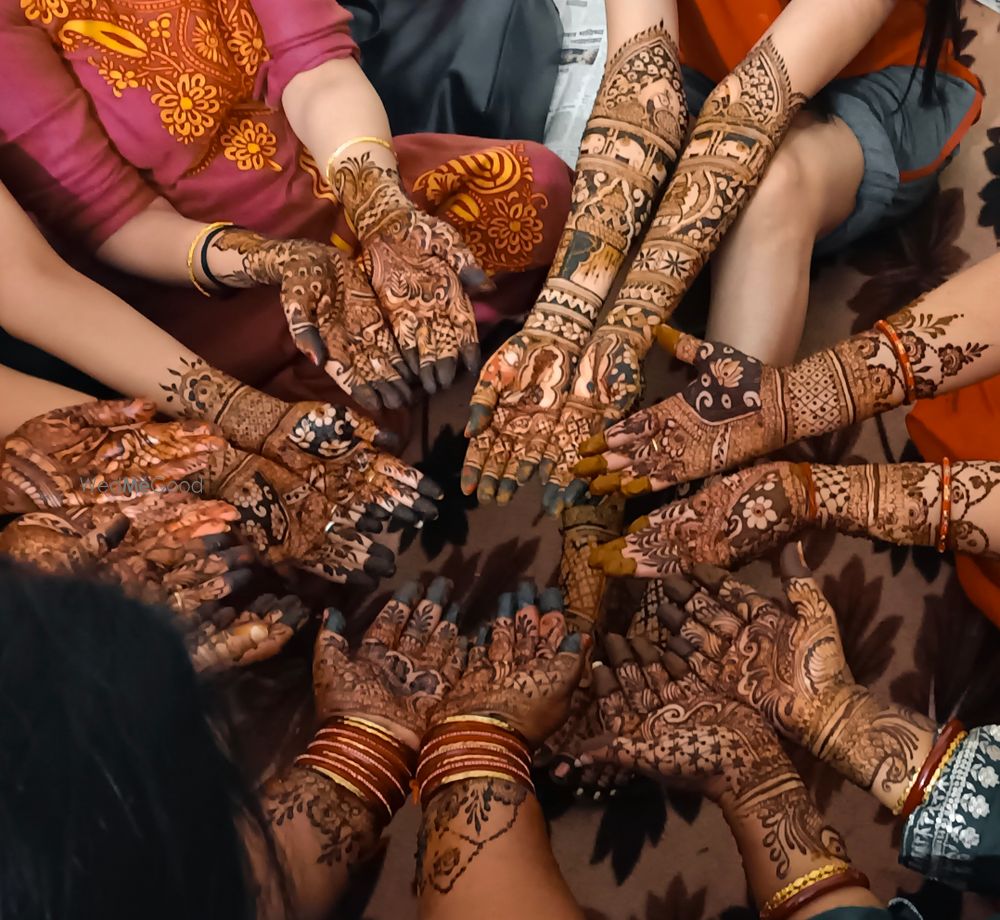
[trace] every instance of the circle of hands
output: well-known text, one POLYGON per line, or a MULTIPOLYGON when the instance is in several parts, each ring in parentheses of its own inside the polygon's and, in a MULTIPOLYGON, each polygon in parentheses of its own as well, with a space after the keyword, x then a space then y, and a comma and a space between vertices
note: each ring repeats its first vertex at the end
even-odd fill
POLYGON ((291 405, 258 455, 231 448, 212 425, 200 421, 154 422, 155 406, 146 400, 117 400, 55 410, 26 422, 0 444, 0 502, 7 513, 47 509, 91 509, 153 494, 167 494, 160 487, 172 487, 177 494, 218 498, 235 508, 234 527, 268 564, 291 564, 332 581, 369 585, 394 571, 394 553, 371 538, 391 520, 402 525, 418 525, 438 514, 434 501, 443 495, 436 484, 381 448, 393 445, 392 437, 346 407, 310 402, 291 405))

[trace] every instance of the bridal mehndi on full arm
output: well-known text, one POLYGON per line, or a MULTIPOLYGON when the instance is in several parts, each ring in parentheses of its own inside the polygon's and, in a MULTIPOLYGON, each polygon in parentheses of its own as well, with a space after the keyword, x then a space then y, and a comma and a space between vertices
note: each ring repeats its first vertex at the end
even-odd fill
POLYGON ((660 336, 682 361, 692 364, 698 376, 682 392, 636 414, 583 444, 580 450, 589 455, 576 466, 578 474, 592 478, 591 491, 598 494, 620 490, 631 496, 727 470, 804 438, 831 432, 904 404, 946 393, 997 374, 1000 369, 1000 340, 991 307, 1000 266, 1000 256, 994 256, 970 268, 875 327, 785 368, 771 368, 723 344, 700 341, 662 326, 660 336))
POLYGON ((801 546, 788 546, 781 558, 787 603, 772 600, 709 565, 695 570, 695 582, 672 575, 662 585, 670 599, 658 611, 665 627, 684 640, 690 651, 689 664, 706 684, 727 697, 755 709, 783 735, 806 748, 904 820, 900 861, 914 870, 957 887, 988 893, 997 892, 996 874, 992 870, 997 847, 994 809, 997 803, 1000 730, 994 724, 969 731, 955 718, 942 725, 907 707, 884 701, 854 680, 844 656, 835 613, 803 561, 801 546))
POLYGON ((583 495, 583 481, 572 483, 578 443, 631 410, 639 393, 638 374, 658 326, 673 312, 750 198, 805 100, 824 86, 873 36, 893 6, 888 0, 855 0, 848 5, 824 6, 801 1, 789 4, 743 62, 712 91, 691 130, 687 145, 613 307, 594 333, 578 364, 566 413, 550 412, 551 437, 544 474, 550 479, 546 497, 549 510, 555 512, 583 495), (827 42, 826 34, 838 34, 839 42, 827 42))
POLYGON ((941 463, 864 464, 842 466, 780 462, 760 464, 738 472, 714 477, 692 496, 671 503, 631 523, 629 535, 605 543, 590 552, 589 561, 607 574, 658 577, 706 562, 732 569, 780 547, 811 527, 908 546, 925 546, 988 558, 1000 556, 1000 463, 993 461, 966 462, 945 460, 941 463))
MULTIPOLYGON (((462 488, 469 494, 478 487, 479 499, 507 501, 542 461, 549 467, 554 456, 550 442, 581 356, 616 275, 650 215, 656 197, 677 158, 688 120, 676 44, 676 12, 671 1, 608 2, 609 57, 601 87, 582 140, 570 214, 547 282, 522 331, 511 337, 487 363, 472 397, 467 434, 472 438, 462 475, 462 488)), ((606 373, 616 396, 626 400, 638 387, 638 367, 625 352, 613 356, 606 373)))

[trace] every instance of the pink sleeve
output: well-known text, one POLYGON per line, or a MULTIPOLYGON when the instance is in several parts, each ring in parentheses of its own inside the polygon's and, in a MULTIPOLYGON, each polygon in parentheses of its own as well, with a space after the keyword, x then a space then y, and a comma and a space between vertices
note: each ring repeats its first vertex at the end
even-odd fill
POLYGON ((282 92, 294 76, 330 60, 358 56, 358 49, 350 33, 351 14, 333 0, 251 0, 262 28, 270 59, 266 66, 266 103, 274 108, 280 108, 282 92))
POLYGON ((7 86, 0 110, 0 179, 13 193, 23 208, 36 215, 43 223, 59 233, 81 237, 95 249, 124 224, 147 207, 158 196, 118 154, 91 112, 88 98, 76 82, 45 32, 27 22, 17 3, 5 0, 0 18, 0 84, 7 86))

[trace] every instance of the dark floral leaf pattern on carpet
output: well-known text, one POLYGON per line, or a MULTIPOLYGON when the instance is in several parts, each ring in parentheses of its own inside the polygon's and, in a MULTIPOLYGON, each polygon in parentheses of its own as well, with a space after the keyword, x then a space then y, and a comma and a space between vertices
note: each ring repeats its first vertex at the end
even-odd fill
POLYGON ((969 254, 955 244, 965 220, 964 194, 961 189, 949 189, 932 198, 913 215, 900 225, 868 238, 853 251, 849 261, 851 266, 869 278, 847 304, 857 315, 851 332, 859 332, 872 327, 877 320, 897 311, 927 292, 937 287, 963 267, 969 260, 969 254))
POLYGON ((853 555, 837 576, 829 575, 822 580, 822 590, 837 613, 846 659, 856 680, 863 685, 873 685, 885 672, 895 652, 895 640, 904 619, 899 615, 887 615, 882 606, 883 578, 879 576, 869 580, 866 576, 864 565, 858 555, 853 555))
POLYGON ((620 885, 628 879, 635 867, 647 842, 657 847, 661 839, 667 820, 666 804, 662 790, 659 785, 649 780, 638 780, 609 800, 598 828, 590 863, 597 864, 609 858, 616 881, 620 885))
POLYGON ((1000 678, 996 666, 1000 649, 1000 634, 965 598, 953 573, 941 594, 925 596, 922 622, 914 648, 914 668, 891 681, 890 690, 893 700, 943 721, 957 713, 968 724, 973 725, 1000 720, 1000 678))
POLYGON ((987 134, 990 144, 985 153, 986 165, 993 177, 980 191, 979 196, 983 202, 978 221, 980 226, 992 229, 997 240, 1000 244, 1000 126, 988 129, 987 134))
POLYGON ((630 920, 702 920, 705 916, 706 888, 702 888, 689 894, 685 881, 680 874, 673 878, 664 895, 660 897, 650 892, 647 896, 645 913, 640 917, 633 916, 630 920))

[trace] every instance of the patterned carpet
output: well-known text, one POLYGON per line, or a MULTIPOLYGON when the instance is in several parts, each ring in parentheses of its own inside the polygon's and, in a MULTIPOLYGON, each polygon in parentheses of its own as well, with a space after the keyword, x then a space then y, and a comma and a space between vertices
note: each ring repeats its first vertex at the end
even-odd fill
MULTIPOLYGON (((971 724, 1000 719, 1000 674, 991 666, 1000 656, 1000 634, 963 598, 949 561, 928 550, 910 551, 827 534, 814 534, 806 541, 807 554, 840 618, 849 663, 857 679, 891 698, 942 720, 956 711, 971 724)), ((589 920, 740 920, 757 916, 748 898, 736 848, 716 808, 689 795, 663 794, 653 784, 639 784, 606 804, 580 803, 554 790, 543 790, 556 855, 589 920)), ((988 94, 984 114, 943 179, 941 193, 904 226, 816 268, 805 352, 822 348, 896 310, 966 266, 993 252, 1000 243, 1000 126, 1000 98, 988 94)), ((409 455, 449 491, 442 516, 415 539, 405 538, 398 579, 442 573, 453 578, 469 624, 489 614, 493 599, 525 575, 552 584, 558 571, 560 539, 556 524, 538 514, 540 489, 529 486, 507 508, 479 507, 458 490, 458 473, 466 441, 461 437, 472 381, 467 379, 429 405, 409 455)), ((914 892, 927 917, 972 920, 992 914, 989 904, 927 882, 896 864, 899 831, 890 815, 863 794, 805 756, 796 759, 823 810, 844 835, 855 863, 870 876, 875 892, 885 899, 899 892, 914 892)), ((395 920, 416 915, 412 880, 418 813, 411 804, 395 820, 384 853, 361 878, 338 917, 342 920, 395 920)), ((796 449, 819 462, 893 462, 916 458, 901 411, 796 449)), ((1000 86, 1000 17, 973 3, 969 11, 963 53, 989 86, 1000 86)), ((647 399, 657 401, 676 387, 680 372, 658 354, 650 362, 647 399)), ((362 623, 390 593, 388 585, 378 597, 361 599, 353 621, 362 623)), ((765 588, 771 581, 770 565, 759 563, 744 572, 747 579, 765 588)), ((618 590, 611 604, 620 615, 640 586, 618 590)), ((251 707, 258 715, 267 703, 258 695, 251 707)))

